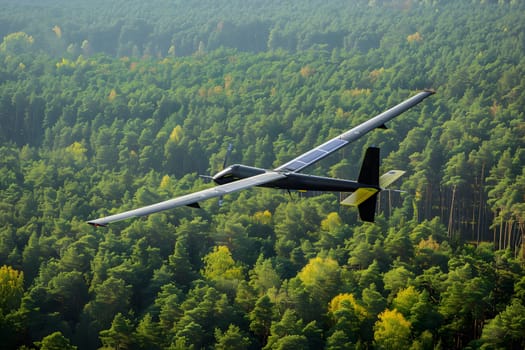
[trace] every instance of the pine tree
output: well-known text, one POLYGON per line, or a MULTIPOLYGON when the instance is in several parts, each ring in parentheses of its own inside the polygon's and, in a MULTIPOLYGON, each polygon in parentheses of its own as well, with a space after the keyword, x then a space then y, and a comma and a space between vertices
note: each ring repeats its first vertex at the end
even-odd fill
POLYGON ((247 336, 243 334, 238 326, 230 324, 228 328, 224 333, 217 328, 215 331, 215 336, 216 340, 215 349, 220 350, 231 350, 229 349, 241 350, 248 349, 250 344, 250 340, 247 336))
POLYGON ((136 342, 135 341, 133 331, 133 326, 130 320, 128 319, 120 313, 118 313, 113 320, 111 326, 108 330, 104 330, 99 333, 100 340, 105 348, 122 349, 126 349, 136 342))
POLYGON ((37 344, 41 350, 76 350, 78 347, 71 345, 69 340, 63 336, 61 332, 55 332, 45 337, 39 342, 37 344))
POLYGON ((258 299, 253 310, 249 313, 250 323, 250 328, 259 338, 260 342, 263 346, 266 345, 268 337, 270 333, 270 328, 272 323, 273 317, 273 305, 266 294, 258 299))

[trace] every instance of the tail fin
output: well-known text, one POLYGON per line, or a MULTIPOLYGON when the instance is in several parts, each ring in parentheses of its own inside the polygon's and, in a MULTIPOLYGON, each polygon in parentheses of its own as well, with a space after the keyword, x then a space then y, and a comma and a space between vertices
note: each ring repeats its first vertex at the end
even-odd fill
POLYGON ((366 151, 364 159, 361 168, 358 180, 359 183, 379 187, 379 173, 380 153, 380 149, 376 147, 369 147, 366 151))
POLYGON ((341 204, 358 207, 359 213, 361 220, 374 223, 377 198, 378 193, 402 176, 406 172, 399 170, 392 170, 379 177, 380 149, 373 147, 369 147, 366 152, 359 176, 358 181, 363 187, 359 188, 349 196, 342 201, 341 204))
POLYGON ((369 222, 373 222, 375 217, 375 211, 376 207, 377 195, 380 189, 379 184, 379 174, 380 152, 379 148, 373 147, 369 147, 366 152, 359 175, 358 182, 363 185, 367 185, 371 187, 363 187, 358 189, 340 203, 344 205, 350 205, 358 207, 361 220, 369 222))
MULTIPOLYGON (((377 198, 379 191, 380 191, 395 181, 405 173, 405 171, 396 170, 392 170, 382 175, 379 179, 379 190, 375 189, 369 198, 365 200, 360 204, 358 206, 359 213, 361 220, 368 222, 374 222, 375 216, 377 198)), ((378 160, 376 169, 379 170, 379 162, 378 160)), ((368 188, 365 190, 369 190, 368 188)))
POLYGON ((358 205, 359 215, 362 220, 368 222, 374 222, 376 208, 377 196, 379 185, 380 148, 374 147, 369 147, 366 151, 365 155, 358 179, 359 183, 373 186, 373 191, 366 191, 371 194, 371 195, 360 204, 358 205))
POLYGON ((358 204, 359 215, 362 221, 369 222, 374 222, 376 209, 378 192, 376 192, 368 199, 359 205, 358 204))
POLYGON ((340 203, 344 205, 354 206, 358 207, 361 220, 369 222, 374 222, 377 197, 377 193, 395 181, 406 172, 399 170, 392 170, 379 177, 379 148, 372 148, 367 149, 358 180, 360 184, 365 186, 358 189, 340 203), (368 185, 371 187, 366 187, 368 185))

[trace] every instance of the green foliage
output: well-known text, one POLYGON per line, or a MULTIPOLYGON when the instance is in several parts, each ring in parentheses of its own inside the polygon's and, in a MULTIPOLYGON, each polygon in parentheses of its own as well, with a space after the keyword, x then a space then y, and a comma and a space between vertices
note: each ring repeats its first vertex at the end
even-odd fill
POLYGON ((258 299, 253 310, 249 313, 250 323, 250 329, 254 334, 258 336, 260 341, 262 345, 266 344, 268 337, 270 333, 270 328, 272 321, 274 317, 273 313, 273 306, 270 299, 266 294, 258 299))
POLYGON ((19 306, 24 291, 23 278, 23 272, 18 271, 14 269, 10 266, 3 265, 0 269, 0 309, 2 312, 2 314, 6 314, 15 309, 19 306))
POLYGON ((55 332, 43 338, 42 341, 37 344, 41 350, 47 350, 76 350, 78 347, 71 345, 69 340, 63 336, 61 332, 55 332))
POLYGON ((270 2, 231 0, 193 2, 59 0, 3 4, 0 14, 0 334, 4 348, 125 348, 142 349, 259 348, 292 349, 435 348, 523 348, 523 306, 525 302, 525 274, 523 267, 525 163, 523 3, 515 1, 332 1, 270 2), (428 87, 437 88, 437 95, 391 122, 388 130, 375 131, 307 171, 313 174, 356 179, 363 150, 371 144, 382 148, 383 170, 406 169, 400 192, 381 192, 376 224, 360 224, 353 209, 339 208, 337 194, 291 193, 256 188, 225 197, 221 207, 213 200, 200 203, 203 209, 181 208, 95 230, 84 221, 210 187, 198 174, 212 174, 221 169, 228 143, 234 146, 229 162, 272 168, 428 87))
POLYGON ((403 266, 399 266, 391 269, 391 270, 385 273, 383 278, 384 282, 384 288, 390 291, 390 295, 395 295, 401 290, 407 287, 409 283, 414 276, 412 272, 408 270, 403 266))
POLYGON ((410 343, 410 331, 411 323, 404 318, 403 315, 396 310, 388 310, 388 309, 379 315, 379 319, 375 325, 374 340, 375 346, 379 349, 405 349, 409 347, 410 343))
POLYGON ((482 349, 500 349, 504 348, 511 349, 517 349, 522 348, 525 344, 525 337, 523 333, 523 329, 525 326, 525 308, 520 301, 514 300, 510 305, 493 319, 489 321, 483 329, 481 339, 483 343, 482 349))
POLYGON ((136 328, 135 332, 135 336, 136 340, 139 345, 140 349, 160 349, 163 342, 161 337, 162 335, 161 330, 158 323, 153 320, 151 314, 147 313, 140 321, 136 328))
POLYGON ((226 292, 230 292, 232 296, 239 282, 244 279, 244 275, 242 267, 235 263, 227 246, 216 246, 212 251, 203 258, 205 264, 204 269, 202 272, 202 276, 207 279, 216 283, 217 287, 226 292))
POLYGON ((250 343, 250 339, 242 334, 239 327, 234 325, 230 325, 227 330, 223 333, 218 329, 215 330, 215 335, 217 342, 214 349, 220 350, 237 349, 239 350, 248 349, 250 343))
POLYGON ((12 33, 4 37, 2 43, 0 43, 0 50, 6 53, 15 54, 21 54, 30 50, 31 44, 32 46, 34 42, 34 38, 26 33, 22 32, 15 32, 17 33, 12 33))
POLYGON ((325 258, 317 257, 310 260, 299 273, 298 276, 303 283, 306 289, 314 300, 322 305, 326 305, 339 289, 341 284, 341 270, 336 260, 329 258, 325 258))
POLYGON ((291 349, 296 348, 303 349, 307 347, 307 339, 302 333, 303 327, 303 323, 301 319, 298 319, 297 314, 292 310, 288 308, 283 315, 280 321, 272 323, 271 330, 271 334, 264 349, 291 349))
POLYGON ((95 326, 101 327, 103 329, 111 324, 111 322, 117 314, 128 311, 131 293, 131 287, 122 280, 114 277, 109 277, 109 278, 94 288, 95 298, 85 305, 85 310, 87 313, 95 322, 95 326))
POLYGON ((113 320, 111 326, 108 330, 104 330, 100 332, 100 338, 104 348, 112 349, 116 348, 118 349, 122 348, 125 349, 129 347, 134 341, 132 331, 133 331, 133 327, 130 321, 120 313, 118 313, 113 320))

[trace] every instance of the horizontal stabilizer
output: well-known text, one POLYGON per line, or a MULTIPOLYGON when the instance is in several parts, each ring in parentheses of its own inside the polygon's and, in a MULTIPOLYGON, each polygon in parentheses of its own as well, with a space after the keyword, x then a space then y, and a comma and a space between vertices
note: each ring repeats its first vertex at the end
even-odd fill
POLYGON ((349 196, 341 202, 341 204, 351 206, 358 206, 379 191, 375 188, 360 188, 354 192, 349 196))
POLYGON ((387 187, 398 179, 407 172, 400 170, 391 170, 381 176, 379 180, 379 186, 383 189, 387 187))
POLYGON ((342 201, 341 202, 342 205, 353 206, 357 206, 361 220, 369 222, 373 222, 375 217, 375 210, 378 192, 391 184, 403 175, 406 171, 396 170, 392 170, 380 176, 379 181, 380 189, 371 187, 364 187, 358 189, 342 201))
POLYGON ((377 197, 379 190, 375 188, 359 188, 344 200, 340 204, 351 206, 357 206, 359 211, 359 215, 362 221, 370 222, 374 222, 377 197))
MULTIPOLYGON (((368 187, 364 187, 358 189, 342 201, 341 200, 341 204, 349 206, 358 206, 380 190, 376 188, 368 187)), ((381 176, 379 180, 379 185, 381 189, 384 189, 394 182, 407 172, 400 170, 391 170, 381 176)))

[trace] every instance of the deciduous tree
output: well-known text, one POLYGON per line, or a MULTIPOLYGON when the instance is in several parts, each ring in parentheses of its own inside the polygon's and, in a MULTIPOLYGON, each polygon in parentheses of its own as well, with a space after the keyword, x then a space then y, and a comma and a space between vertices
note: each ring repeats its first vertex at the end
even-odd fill
POLYGON ((375 323, 374 342, 375 346, 379 349, 406 349, 410 346, 411 326, 410 322, 405 319, 402 314, 395 310, 388 310, 388 309, 379 315, 379 320, 375 323))

